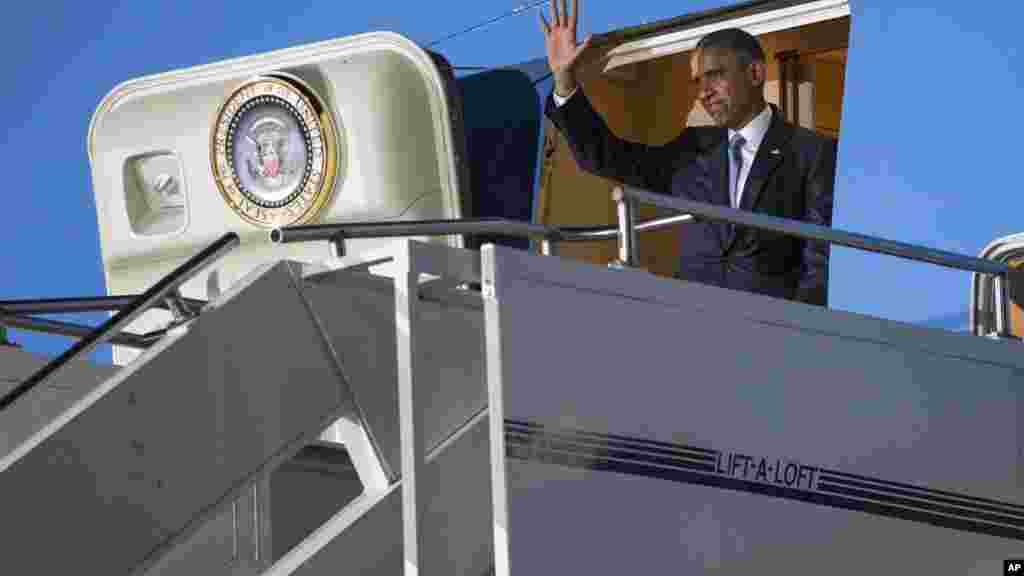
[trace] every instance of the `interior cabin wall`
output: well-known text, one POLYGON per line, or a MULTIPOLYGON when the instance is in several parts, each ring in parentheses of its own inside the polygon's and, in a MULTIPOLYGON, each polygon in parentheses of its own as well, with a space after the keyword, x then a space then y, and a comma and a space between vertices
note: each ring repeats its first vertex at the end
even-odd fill
POLYGON ((815 79, 815 94, 814 105, 815 115, 813 128, 819 132, 838 139, 841 122, 841 108, 843 88, 845 81, 845 69, 846 51, 844 49, 826 53, 822 55, 813 62, 813 71, 815 79))
MULTIPOLYGON (((689 69, 690 51, 625 66, 603 73, 604 55, 615 46, 594 49, 580 69, 579 77, 586 95, 614 133, 625 139, 656 145, 666 143, 676 137, 685 125, 710 125, 710 118, 696 102, 689 69)), ((779 70, 777 54, 795 50, 799 56, 801 81, 800 124, 834 136, 838 135, 842 93, 842 71, 850 26, 848 17, 794 29, 766 34, 759 37, 769 60, 766 97, 771 103, 779 104, 779 70), (814 91, 813 83, 816 79, 829 84, 814 91)), ((545 120, 544 157, 542 164, 538 214, 541 223, 556 225, 611 225, 615 223, 615 207, 610 195, 615 182, 586 173, 578 168, 564 139, 549 121, 545 120)), ((679 256, 678 231, 674 228, 639 234, 638 249, 641 266, 657 275, 670 276, 677 270, 679 256)), ((597 243, 561 244, 558 249, 561 256, 603 265, 617 257, 617 243, 608 241, 597 243)), ((659 215, 655 207, 643 206, 637 211, 642 219, 659 215)))
POLYGON ((850 17, 844 17, 807 26, 766 34, 759 37, 769 62, 766 86, 766 99, 778 106, 781 102, 780 71, 779 58, 790 52, 797 54, 798 70, 795 87, 791 78, 786 91, 792 108, 792 95, 799 95, 796 108, 799 112, 798 117, 788 116, 791 121, 808 128, 838 138, 841 115, 845 66, 850 29, 850 17))

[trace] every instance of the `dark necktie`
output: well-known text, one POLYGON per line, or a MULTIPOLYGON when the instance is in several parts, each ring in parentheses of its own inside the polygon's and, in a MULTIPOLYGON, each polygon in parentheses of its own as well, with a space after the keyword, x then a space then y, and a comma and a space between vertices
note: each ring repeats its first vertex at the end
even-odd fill
POLYGON ((740 176, 743 166, 743 162, 742 149, 746 142, 745 138, 741 134, 737 133, 733 137, 730 142, 731 161, 733 170, 730 176, 730 199, 732 207, 739 208, 740 202, 740 195, 742 191, 740 187, 740 176))

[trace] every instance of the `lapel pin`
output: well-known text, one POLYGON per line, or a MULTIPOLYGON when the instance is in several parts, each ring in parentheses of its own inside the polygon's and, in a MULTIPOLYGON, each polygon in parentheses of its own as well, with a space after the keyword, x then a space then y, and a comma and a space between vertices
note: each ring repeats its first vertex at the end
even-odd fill
POLYGON ((775 148, 777 149, 773 149, 769 152, 773 155, 780 155, 781 153, 780 149, 779 149, 775 148))

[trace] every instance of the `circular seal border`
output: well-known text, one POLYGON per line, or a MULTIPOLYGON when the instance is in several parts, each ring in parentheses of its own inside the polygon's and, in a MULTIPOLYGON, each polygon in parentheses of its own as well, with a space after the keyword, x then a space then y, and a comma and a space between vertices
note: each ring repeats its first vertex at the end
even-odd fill
POLYGON ((274 202, 262 200, 243 187, 241 180, 235 170, 230 171, 236 186, 249 201, 265 208, 275 208, 287 205, 302 192, 311 176, 314 158, 311 135, 311 131, 293 104, 281 96, 265 94, 246 100, 231 117, 227 130, 226 153, 226 159, 230 168, 230 160, 234 157, 233 150, 238 122, 247 111, 261 104, 271 103, 279 106, 291 115, 301 130, 307 153, 307 156, 300 183, 296 190, 283 200, 274 202))
POLYGON ((264 75, 248 80, 233 90, 219 108, 211 130, 210 163, 214 180, 221 195, 232 211, 248 223, 264 228, 272 228, 306 223, 318 216, 333 195, 337 169, 336 149, 336 129, 333 119, 321 99, 298 79, 276 75, 264 75), (241 114, 258 104, 269 102, 280 105, 294 117, 303 133, 308 153, 300 186, 283 201, 269 203, 260 200, 243 187, 232 165, 231 154, 234 132, 241 114))

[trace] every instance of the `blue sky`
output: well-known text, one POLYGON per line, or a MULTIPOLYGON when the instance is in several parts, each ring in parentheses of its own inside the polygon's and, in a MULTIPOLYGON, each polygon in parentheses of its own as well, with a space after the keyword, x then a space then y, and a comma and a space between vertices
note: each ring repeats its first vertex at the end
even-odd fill
MULTIPOLYGON (((103 96, 120 82, 140 76, 368 31, 391 29, 424 44, 529 3, 516 0, 420 2, 121 2, 43 2, 15 3, 6 9, 8 28, 2 38, 6 89, 0 91, 0 155, 6 168, 3 191, 8 213, 0 259, 0 300, 104 294, 86 141, 89 118, 103 96)), ((1019 231, 1022 197, 1008 173, 1018 164, 1014 135, 1024 133, 1016 108, 1024 99, 1020 83, 1021 61, 1017 3, 994 2, 981 12, 973 4, 880 0, 852 1, 853 22, 840 153, 835 225, 842 228, 974 255, 992 238, 1019 231)), ((839 249, 834 256, 831 301, 839 308, 913 322, 961 315, 967 308, 969 274, 839 249)), ((520 62, 544 55, 535 9, 435 46, 455 66, 492 66, 520 62)), ((720 1, 636 0, 629 3, 589 0, 581 7, 581 33, 599 32, 728 4, 720 1)), ((29 350, 52 354, 70 345, 70 339, 15 333, 15 338, 29 350)))

